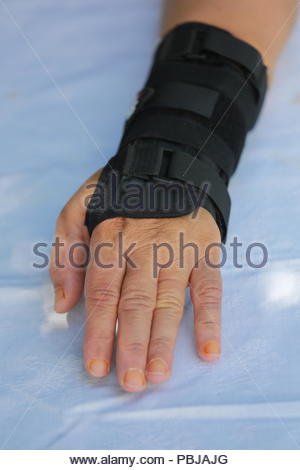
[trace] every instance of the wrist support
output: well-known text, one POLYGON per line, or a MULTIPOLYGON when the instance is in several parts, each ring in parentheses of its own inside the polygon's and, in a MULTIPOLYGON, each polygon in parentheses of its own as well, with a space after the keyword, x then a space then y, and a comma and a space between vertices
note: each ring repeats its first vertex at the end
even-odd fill
POLYGON ((185 23, 175 28, 165 36, 156 50, 153 65, 145 85, 139 95, 133 112, 126 122, 123 136, 117 153, 104 168, 88 206, 85 222, 91 235, 95 226, 106 219, 120 216, 140 218, 159 217, 175 217, 190 213, 198 207, 205 207, 213 216, 218 224, 223 242, 225 242, 230 210, 230 199, 227 189, 229 180, 236 168, 243 148, 247 132, 254 126, 262 106, 267 86, 266 68, 258 51, 247 43, 236 38, 222 29, 202 23, 185 23))

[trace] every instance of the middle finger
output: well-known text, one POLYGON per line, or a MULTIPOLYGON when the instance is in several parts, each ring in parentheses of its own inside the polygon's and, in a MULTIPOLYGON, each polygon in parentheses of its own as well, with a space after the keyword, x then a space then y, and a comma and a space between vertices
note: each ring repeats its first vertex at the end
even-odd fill
POLYGON ((118 311, 118 328, 117 351, 116 362, 117 360, 117 370, 120 384, 127 391, 141 391, 146 387, 145 368, 153 311, 156 303, 157 279, 153 276, 151 258, 148 251, 144 249, 134 254, 133 258, 136 268, 128 263, 122 287, 118 311))

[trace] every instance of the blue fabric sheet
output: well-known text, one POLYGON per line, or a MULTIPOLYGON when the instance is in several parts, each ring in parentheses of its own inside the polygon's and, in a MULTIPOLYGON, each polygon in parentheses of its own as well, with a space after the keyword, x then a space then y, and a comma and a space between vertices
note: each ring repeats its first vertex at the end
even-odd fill
MULTIPOLYGON (((82 303, 64 317, 53 313, 51 288, 46 269, 33 269, 32 264, 40 261, 31 253, 35 242, 51 243, 56 215, 68 198, 82 182, 111 156, 117 147, 124 121, 136 93, 143 83, 158 36, 161 1, 157 0, 74 0, 70 1, 48 0, 3 0, 0 4, 1 109, 0 128, 1 156, 0 189, 1 193, 0 216, 1 229, 0 304, 0 445, 7 449, 262 449, 298 449, 300 445, 300 379, 299 368, 300 346, 300 252, 299 248, 300 184, 300 56, 299 52, 300 26, 298 22, 279 62, 272 87, 258 125, 249 137, 241 163, 230 185, 233 205, 227 249, 229 257, 223 270, 224 286, 223 317, 223 356, 217 364, 205 364, 198 359, 194 347, 191 302, 188 296, 176 351, 173 376, 169 382, 159 387, 151 386, 142 394, 129 394, 120 390, 114 372, 101 381, 88 378, 83 369, 81 356, 83 316, 82 303), (258 270, 245 265, 246 246, 254 242, 265 243, 269 253, 269 260, 265 268, 258 270), (235 235, 243 243, 240 260, 244 268, 233 267, 231 243, 235 235)), ((258 260, 261 252, 253 250, 253 261, 258 260)))

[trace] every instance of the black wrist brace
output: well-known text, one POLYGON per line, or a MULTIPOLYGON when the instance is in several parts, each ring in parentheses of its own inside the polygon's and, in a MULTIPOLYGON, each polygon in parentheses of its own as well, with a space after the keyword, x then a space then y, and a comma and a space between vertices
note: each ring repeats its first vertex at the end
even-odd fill
POLYGON ((223 243, 225 241, 230 210, 230 199, 227 189, 228 182, 237 166, 247 133, 254 125, 261 109, 267 86, 266 68, 258 51, 250 45, 219 28, 201 23, 184 23, 167 34, 158 47, 154 57, 154 62, 144 89, 140 92, 133 112, 126 122, 123 136, 117 153, 104 168, 89 203, 85 221, 90 234, 98 223, 107 219, 120 216, 140 218, 175 217, 190 213, 198 207, 205 207, 214 217, 220 229, 223 243))

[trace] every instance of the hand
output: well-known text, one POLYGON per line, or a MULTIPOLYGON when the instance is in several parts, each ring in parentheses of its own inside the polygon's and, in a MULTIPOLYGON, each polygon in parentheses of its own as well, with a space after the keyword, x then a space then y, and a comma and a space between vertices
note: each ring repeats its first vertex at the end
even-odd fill
POLYGON ((56 295, 56 312, 63 313, 74 307, 84 291, 86 307, 86 316, 84 346, 84 361, 87 371, 94 377, 103 377, 109 373, 117 320, 118 324, 116 351, 116 364, 119 383, 127 391, 142 391, 146 386, 147 381, 157 383, 167 380, 171 373, 173 353, 179 324, 182 317, 186 287, 190 286, 194 312, 196 346, 199 354, 205 361, 213 361, 220 356, 220 311, 222 291, 220 269, 212 266, 218 265, 219 257, 220 232, 211 214, 203 208, 192 214, 176 218, 138 219, 120 217, 104 221, 95 228, 90 240, 84 221, 86 209, 87 185, 98 181, 99 175, 98 171, 79 189, 62 210, 57 220, 56 235, 64 245, 60 251, 59 268, 54 249, 52 253, 50 272, 56 295), (89 246, 91 256, 87 269, 77 267, 86 261, 86 250, 78 246, 75 250, 74 243, 83 243, 89 246), (120 241, 122 237, 123 252, 129 248, 127 262, 124 256, 120 257, 120 241), (70 249, 73 245, 73 263, 70 262, 70 249), (180 236, 184 245, 194 243, 184 248, 180 247, 180 236))

